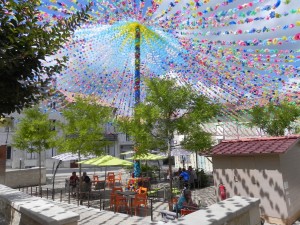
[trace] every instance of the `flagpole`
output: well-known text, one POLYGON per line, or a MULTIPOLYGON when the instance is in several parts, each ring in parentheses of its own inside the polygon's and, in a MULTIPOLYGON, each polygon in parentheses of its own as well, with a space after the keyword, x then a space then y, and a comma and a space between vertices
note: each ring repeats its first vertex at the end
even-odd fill
MULTIPOLYGON (((135 100, 135 108, 140 102, 140 65, 141 59, 140 48, 141 40, 140 31, 140 27, 138 24, 135 29, 135 73, 134 82, 135 100)), ((134 172, 134 177, 140 177, 140 161, 138 160, 135 161, 134 172)), ((136 148, 133 149, 136 151, 136 148)))

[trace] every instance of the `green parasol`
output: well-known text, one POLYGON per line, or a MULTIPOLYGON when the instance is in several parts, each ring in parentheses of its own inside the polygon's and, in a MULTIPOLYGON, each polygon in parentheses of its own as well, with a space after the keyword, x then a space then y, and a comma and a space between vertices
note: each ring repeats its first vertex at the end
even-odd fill
MULTIPOLYGON (((132 166, 133 164, 132 162, 124 160, 121 159, 110 155, 105 155, 99 157, 93 158, 78 162, 79 163, 88 165, 92 165, 101 167, 105 167, 105 183, 106 181, 106 177, 107 167, 112 166, 132 166)), ((104 192, 105 190, 105 185, 107 184, 104 184, 104 192)))
POLYGON ((133 164, 134 163, 109 155, 104 155, 99 157, 93 158, 86 160, 78 162, 78 163, 90 165, 100 166, 104 167, 113 166, 132 166, 133 164))
POLYGON ((167 156, 163 156, 149 153, 148 154, 144 154, 135 156, 128 158, 129 159, 137 160, 148 161, 162 160, 167 158, 167 156))

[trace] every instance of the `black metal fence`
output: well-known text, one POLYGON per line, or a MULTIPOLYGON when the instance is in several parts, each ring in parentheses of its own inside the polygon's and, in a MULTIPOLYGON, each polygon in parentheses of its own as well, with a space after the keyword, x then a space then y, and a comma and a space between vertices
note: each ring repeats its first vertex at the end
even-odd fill
POLYGON ((122 213, 126 213, 132 216, 134 215, 142 217, 146 216, 150 216, 153 221, 153 198, 147 198, 145 205, 139 206, 134 206, 134 198, 128 198, 128 202, 127 207, 116 208, 114 204, 111 201, 110 196, 111 190, 82 191, 80 192, 78 187, 75 192, 72 192, 71 188, 60 188, 56 189, 44 188, 39 189, 39 186, 32 186, 28 187, 18 187, 19 191, 26 193, 29 195, 47 199, 55 201, 64 202, 70 204, 76 204, 99 209, 100 210, 106 210, 122 213))

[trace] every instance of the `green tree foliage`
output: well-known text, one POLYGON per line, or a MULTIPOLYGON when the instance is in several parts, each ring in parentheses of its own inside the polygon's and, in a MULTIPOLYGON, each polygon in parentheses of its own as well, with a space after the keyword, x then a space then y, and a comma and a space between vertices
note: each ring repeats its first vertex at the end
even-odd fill
MULTIPOLYGON (((181 143, 186 148, 193 151, 199 151, 210 147, 211 141, 211 136, 202 130, 200 125, 218 114, 219 106, 216 104, 211 104, 208 98, 197 94, 188 86, 180 86, 176 84, 176 80, 168 79, 152 79, 146 81, 147 89, 147 95, 144 103, 139 103, 135 109, 133 118, 119 118, 118 123, 121 130, 132 136, 137 149, 137 154, 146 154, 149 150, 158 149, 162 151, 167 151, 169 160, 171 156, 171 143, 176 133, 186 135, 185 140, 181 143)), ((171 160, 169 162, 169 170, 172 175, 172 169, 171 160)), ((170 179, 170 187, 172 190, 172 179, 170 179)))
POLYGON ((59 20, 54 26, 45 22, 41 22, 38 7, 41 0, 0 0, 0 81, 0 116, 4 114, 9 114, 15 111, 19 112, 25 107, 29 107, 34 103, 47 96, 47 89, 52 76, 63 68, 67 58, 65 57, 55 59, 49 56, 54 55, 70 37, 76 27, 78 27, 80 22, 87 19, 87 11, 91 9, 91 4, 87 5, 86 8, 80 11, 66 19, 59 20), (45 63, 47 60, 52 62, 45 63))
POLYGON ((210 103, 209 99, 204 96, 197 95, 190 87, 176 85, 176 80, 164 79, 153 79, 146 81, 148 88, 147 96, 144 102, 139 104, 135 109, 134 116, 133 118, 118 118, 118 124, 121 130, 132 136, 139 154, 147 153, 150 149, 159 149, 165 152, 168 148, 168 141, 173 139, 175 133, 183 134, 187 136, 182 143, 187 150, 198 151, 210 147, 211 140, 210 138, 210 134, 203 131, 200 125, 212 118, 219 112, 219 105, 210 103))
POLYGON ((46 150, 55 147, 56 139, 57 132, 55 130, 51 129, 53 125, 51 120, 48 119, 48 114, 42 113, 36 105, 35 107, 31 108, 25 109, 23 113, 25 115, 20 120, 17 126, 16 131, 13 136, 13 146, 21 150, 38 153, 39 157, 39 166, 40 170, 39 179, 39 185, 41 188, 41 153, 46 150))
POLYGON ((250 113, 252 117, 251 120, 251 125, 256 126, 260 128, 267 133, 272 136, 280 136, 284 135, 286 129, 292 129, 293 122, 299 118, 300 114, 300 107, 294 104, 285 101, 277 105, 270 103, 265 106, 257 106, 253 107, 250 113))
POLYGON ((74 103, 70 103, 62 112, 65 122, 61 124, 61 128, 62 134, 58 140, 58 152, 71 152, 78 155, 80 160, 82 154, 86 155, 91 154, 100 155, 104 153, 105 147, 110 145, 113 143, 105 139, 105 125, 112 120, 113 110, 112 108, 102 106, 97 103, 96 99, 92 98, 86 98, 76 97, 74 103))

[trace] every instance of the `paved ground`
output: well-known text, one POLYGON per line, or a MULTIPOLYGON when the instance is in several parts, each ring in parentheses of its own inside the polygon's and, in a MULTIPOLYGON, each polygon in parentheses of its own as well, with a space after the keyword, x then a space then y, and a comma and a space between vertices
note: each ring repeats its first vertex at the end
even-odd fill
POLYGON ((5 220, 1 215, 0 218, 0 225, 8 225, 5 220))

